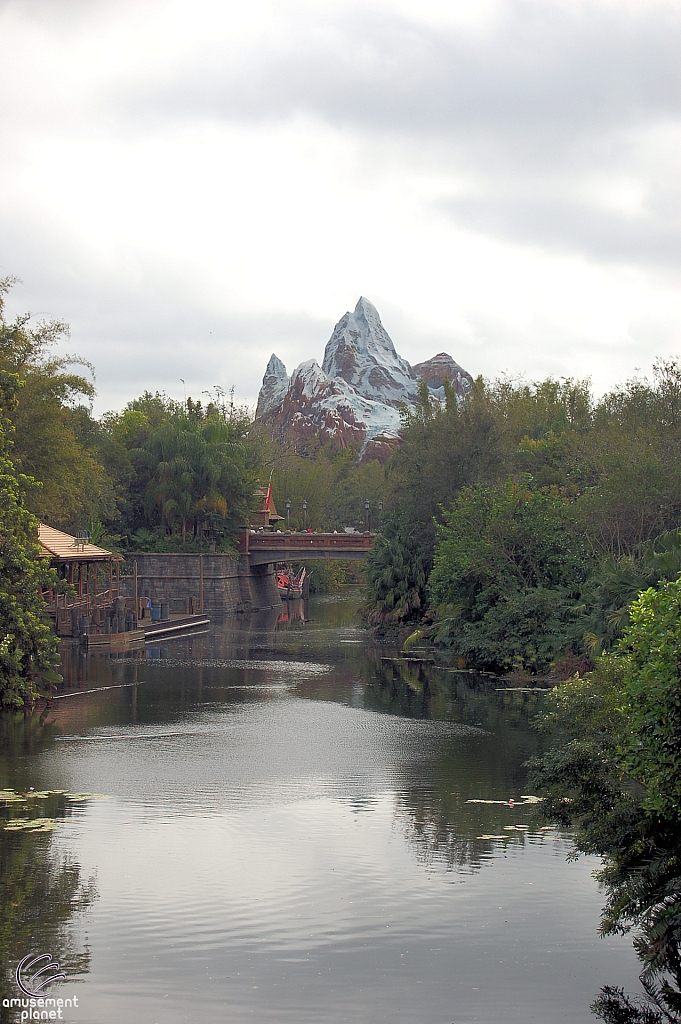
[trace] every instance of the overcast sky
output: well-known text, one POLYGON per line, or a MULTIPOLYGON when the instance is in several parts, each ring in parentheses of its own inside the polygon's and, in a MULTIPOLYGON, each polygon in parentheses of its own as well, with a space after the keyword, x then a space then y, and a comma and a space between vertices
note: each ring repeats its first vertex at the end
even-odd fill
POLYGON ((320 358, 335 323, 362 293, 375 303, 399 353, 414 364, 444 349, 474 375, 591 376, 598 394, 665 355, 681 355, 679 156, 681 8, 679 0, 304 0, 152 0, 0 0, 0 274, 21 277, 8 302, 10 313, 26 310, 71 322, 71 338, 65 347, 96 364, 99 412, 119 407, 148 388, 182 399, 184 378, 188 394, 234 385, 238 400, 254 403, 269 354, 275 350, 290 371, 304 358, 320 358))

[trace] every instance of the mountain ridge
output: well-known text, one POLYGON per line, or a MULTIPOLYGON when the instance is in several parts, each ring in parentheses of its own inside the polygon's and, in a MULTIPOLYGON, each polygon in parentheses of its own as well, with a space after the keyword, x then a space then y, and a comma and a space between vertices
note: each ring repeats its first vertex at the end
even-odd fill
POLYGON ((376 307, 361 295, 353 312, 347 311, 335 326, 325 348, 322 366, 314 358, 301 362, 289 377, 282 361, 273 353, 267 365, 257 402, 256 419, 272 427, 280 436, 297 442, 317 437, 323 443, 331 439, 342 448, 358 441, 363 447, 363 455, 384 460, 399 442, 402 408, 416 407, 420 379, 425 380, 431 394, 441 399, 444 393, 443 380, 447 377, 460 399, 471 389, 473 377, 445 352, 412 367, 397 351, 382 323, 376 307))

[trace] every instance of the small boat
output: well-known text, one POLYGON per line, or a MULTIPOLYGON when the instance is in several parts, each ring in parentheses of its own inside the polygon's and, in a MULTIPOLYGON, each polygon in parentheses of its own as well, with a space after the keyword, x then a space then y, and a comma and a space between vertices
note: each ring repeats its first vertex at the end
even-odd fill
POLYGON ((303 597, 303 588, 306 576, 306 570, 303 566, 296 575, 291 570, 287 571, 281 571, 277 573, 277 584, 280 595, 283 600, 303 597))

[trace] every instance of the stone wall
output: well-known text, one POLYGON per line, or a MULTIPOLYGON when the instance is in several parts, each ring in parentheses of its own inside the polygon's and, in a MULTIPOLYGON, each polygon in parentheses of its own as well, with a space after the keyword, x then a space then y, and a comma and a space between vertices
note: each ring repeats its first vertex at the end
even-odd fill
MULTIPOLYGON (((126 572, 137 566, 138 597, 150 597, 154 604, 169 603, 171 612, 197 613, 202 610, 208 614, 225 614, 279 607, 280 601, 273 564, 250 567, 248 557, 209 553, 201 554, 135 554, 127 557, 126 572)), ((134 575, 120 577, 120 596, 134 597, 134 575)))

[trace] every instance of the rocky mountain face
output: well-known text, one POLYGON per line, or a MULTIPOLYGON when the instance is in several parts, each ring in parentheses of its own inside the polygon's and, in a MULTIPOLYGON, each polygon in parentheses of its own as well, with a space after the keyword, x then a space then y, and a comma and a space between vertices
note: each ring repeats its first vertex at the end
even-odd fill
POLYGON ((443 380, 447 379, 452 385, 457 395, 462 398, 470 391, 472 383, 472 376, 460 366, 446 353, 440 353, 426 361, 414 365, 413 370, 416 375, 424 379, 428 385, 430 390, 436 394, 444 393, 443 380))
POLYGON ((471 387, 473 378, 445 352, 413 367, 397 353, 375 307, 361 296, 353 312, 347 312, 336 325, 326 347, 321 368, 314 359, 301 363, 289 378, 281 361, 274 353, 269 360, 258 399, 256 418, 269 425, 281 436, 299 442, 318 437, 322 444, 332 438, 341 448, 358 441, 363 447, 363 458, 378 458, 384 462, 399 442, 400 407, 416 405, 420 377, 425 380, 432 394, 442 397, 444 377, 450 380, 457 394, 463 397, 471 387))
POLYGON ((273 353, 268 363, 263 379, 261 388, 259 393, 256 411, 256 419, 260 419, 270 411, 275 409, 282 404, 289 386, 289 380, 285 364, 273 353))
POLYGON ((402 403, 415 401, 417 393, 417 377, 407 361, 401 358, 395 350, 393 343, 383 326, 376 308, 365 297, 360 297, 353 313, 347 312, 337 324, 326 346, 322 367, 327 376, 333 379, 342 379, 363 397, 396 408, 402 403))

